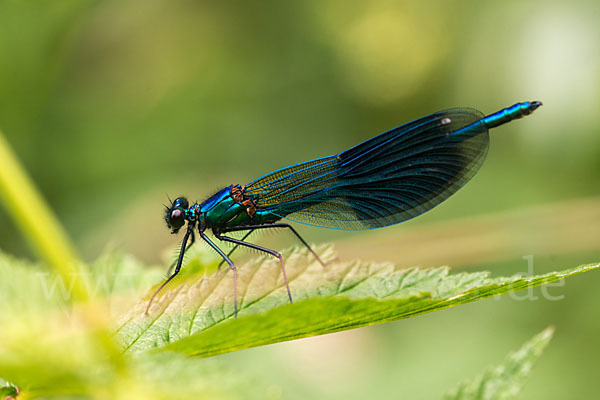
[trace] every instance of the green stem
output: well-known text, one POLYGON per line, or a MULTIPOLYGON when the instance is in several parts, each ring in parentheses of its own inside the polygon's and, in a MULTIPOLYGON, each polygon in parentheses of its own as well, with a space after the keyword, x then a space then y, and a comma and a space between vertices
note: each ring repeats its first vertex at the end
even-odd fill
POLYGON ((33 183, 0 131, 0 197, 4 200, 7 209, 37 254, 51 267, 57 272, 72 290, 73 300, 86 303, 84 307, 83 316, 99 343, 117 364, 120 364, 120 353, 107 329, 108 324, 105 315, 90 302, 89 295, 84 280, 84 273, 85 269, 65 231, 33 183))
POLYGON ((69 286, 73 288, 73 293, 77 300, 87 300, 87 293, 79 279, 75 279, 79 272, 79 258, 76 253, 64 230, 34 185, 10 147, 3 135, 0 131, 0 195, 4 201, 9 214, 14 220, 31 246, 44 261, 63 277, 69 286))
POLYGON ((81 264, 75 251, 64 230, 27 174, 0 131, 0 194, 6 205, 9 214, 14 220, 31 246, 42 259, 58 273, 72 289, 76 300, 88 300, 87 292, 80 279, 76 279, 80 274, 80 268, 81 264))

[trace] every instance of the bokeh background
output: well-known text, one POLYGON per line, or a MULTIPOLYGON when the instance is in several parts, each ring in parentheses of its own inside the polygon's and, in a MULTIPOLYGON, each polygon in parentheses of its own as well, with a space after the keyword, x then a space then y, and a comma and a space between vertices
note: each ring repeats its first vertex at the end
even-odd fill
MULTIPOLYGON (((540 273, 600 260, 600 8, 598 0, 500 1, 377 1, 227 2, 179 0, 40 1, 0 0, 0 127, 88 261, 110 249, 124 250, 147 262, 165 265, 176 240, 164 226, 161 204, 181 193, 199 201, 226 184, 246 183, 267 172, 294 163, 339 152, 378 133, 432 112, 454 106, 472 106, 487 114, 522 100, 542 100, 545 105, 532 116, 493 131, 488 159, 471 183, 435 210, 406 224, 370 232, 340 232, 303 226, 297 228, 310 242, 335 241, 341 258, 388 260, 405 265, 435 266, 449 264, 458 270, 490 270, 495 275, 533 272, 540 273)), ((284 397, 293 399, 436 398, 459 381, 472 376, 550 324, 557 327, 555 338, 533 373, 523 398, 594 398, 600 389, 598 374, 600 318, 600 275, 591 273, 547 290, 558 302, 536 289, 526 297, 503 297, 395 323, 239 352, 221 357, 222 361, 283 388, 284 397)), ((35 258, 4 209, 0 209, 0 249, 24 257, 35 258)), ((277 247, 292 246, 294 239, 284 234, 257 238, 262 243, 277 247)))

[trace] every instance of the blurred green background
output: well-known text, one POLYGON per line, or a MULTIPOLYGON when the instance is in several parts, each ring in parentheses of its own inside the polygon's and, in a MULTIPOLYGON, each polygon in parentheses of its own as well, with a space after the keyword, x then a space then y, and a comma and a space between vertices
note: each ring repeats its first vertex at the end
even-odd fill
MULTIPOLYGON (((302 226, 298 229, 310 241, 336 241, 341 256, 429 266, 449 263, 456 269, 490 269, 495 276, 529 271, 524 256, 533 255, 535 274, 600 260, 600 131, 600 4, 597 0, 561 1, 328 1, 230 3, 213 1, 43 1, 0 0, 0 127, 88 261, 111 247, 126 251, 147 262, 167 264, 163 255, 177 242, 164 226, 161 203, 182 193, 199 201, 225 185, 248 182, 267 172, 297 162, 336 153, 389 128, 444 108, 471 105, 487 114, 522 100, 543 100, 544 106, 530 117, 493 131, 489 156, 480 173, 463 190, 430 213, 402 225, 371 232, 339 232, 302 226)), ((349 332, 254 349, 223 356, 222 360, 283 387, 285 398, 420 398, 435 398, 462 379, 472 376, 550 324, 557 326, 556 336, 532 376, 523 398, 593 398, 600 389, 598 378, 600 315, 598 308, 600 276, 577 277, 547 292, 565 298, 558 303, 534 290, 535 301, 504 297, 404 321, 349 332)), ((3 251, 34 258, 8 215, 0 208, 0 244, 3 251)), ((276 247, 294 244, 289 236, 258 238, 276 247)))

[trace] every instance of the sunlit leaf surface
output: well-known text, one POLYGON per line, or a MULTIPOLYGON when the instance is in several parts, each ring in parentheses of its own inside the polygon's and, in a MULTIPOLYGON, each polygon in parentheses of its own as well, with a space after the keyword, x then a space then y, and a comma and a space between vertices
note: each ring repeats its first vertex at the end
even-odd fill
MULTIPOLYGON (((240 308, 238 320, 233 319, 232 273, 225 269, 203 276, 191 276, 166 290, 158 302, 152 306, 149 317, 143 314, 148 300, 139 301, 123 318, 118 327, 117 336, 125 349, 132 351, 161 348, 186 354, 205 357, 261 345, 334 332, 410 317, 510 292, 553 282, 578 273, 598 268, 599 264, 582 266, 557 272, 529 277, 516 276, 503 278, 490 278, 488 272, 450 274, 448 267, 428 269, 402 269, 390 264, 375 264, 358 261, 333 263, 324 268, 304 250, 290 252, 286 256, 286 267, 295 304, 289 304, 278 263, 273 259, 261 257, 240 266, 238 287, 240 308)), ((320 252, 326 260, 333 260, 336 256, 331 248, 319 248, 320 252)))

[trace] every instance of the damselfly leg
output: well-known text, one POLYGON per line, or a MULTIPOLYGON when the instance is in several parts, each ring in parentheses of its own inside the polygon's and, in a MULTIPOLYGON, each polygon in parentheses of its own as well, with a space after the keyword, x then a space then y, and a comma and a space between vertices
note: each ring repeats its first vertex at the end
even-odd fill
POLYGON ((173 274, 169 276, 165 282, 155 291, 148 303, 145 313, 147 316, 150 307, 154 299, 161 290, 178 274, 182 266, 183 258, 185 252, 190 247, 186 247, 187 242, 191 234, 192 239, 192 243, 195 239, 194 238, 193 227, 194 226, 190 225, 187 230, 183 240, 181 248, 176 264, 175 270, 173 274))
MULTIPOLYGON (((289 228, 294 234, 301 242, 311 253, 324 268, 328 263, 323 262, 317 254, 292 226, 286 223, 272 223, 274 224, 256 225, 244 226, 238 227, 234 227, 225 229, 222 233, 235 232, 239 231, 250 230, 241 240, 244 241, 248 236, 251 233, 255 230, 263 229, 284 228, 289 228)), ((229 256, 238 246, 237 244, 229 253, 229 256)), ((223 261, 219 264, 219 268, 220 267, 223 261)))
MULTIPOLYGON (((183 251, 183 256, 185 256, 186 252, 191 248, 195 241, 195 236, 192 230, 191 234, 191 238, 190 242, 187 246, 183 251)), ((168 277, 171 273, 173 269, 177 264, 178 263, 178 259, 176 259, 170 266, 167 272, 168 277)))
MULTIPOLYGON (((239 244, 236 244, 227 254, 228 257, 231 257, 232 253, 239 247, 239 244)), ((245 239, 255 230, 249 230, 242 238, 241 240, 243 241, 247 240, 245 239)), ((218 269, 220 269, 222 265, 225 261, 225 259, 223 259, 218 265, 218 269)))
POLYGON ((293 302, 285 269, 284 264, 283 258, 280 253, 270 249, 265 248, 261 246, 257 245, 237 239, 225 236, 215 232, 215 236, 220 240, 229 242, 238 245, 247 247, 267 253, 279 259, 287 291, 290 302, 291 303, 293 302))
POLYGON ((234 308, 234 315, 237 319, 237 269, 235 265, 231 259, 213 242, 207 237, 205 233, 200 232, 200 236, 227 262, 234 275, 233 280, 233 286, 234 308))

